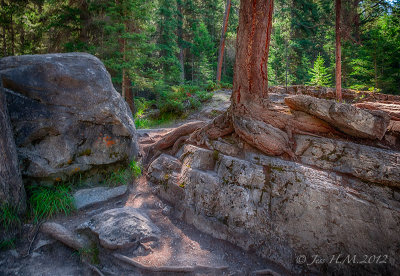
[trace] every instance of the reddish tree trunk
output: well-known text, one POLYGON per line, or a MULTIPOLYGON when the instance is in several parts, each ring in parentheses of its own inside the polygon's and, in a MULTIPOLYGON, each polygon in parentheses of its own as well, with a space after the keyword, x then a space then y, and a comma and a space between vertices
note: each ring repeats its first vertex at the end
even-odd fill
POLYGON ((341 82, 341 0, 336 0, 336 93, 337 99, 340 103, 342 101, 341 82))
POLYGON ((229 17, 231 5, 231 0, 227 0, 226 5, 222 30, 221 32, 221 36, 219 49, 219 53, 217 69, 217 82, 218 84, 221 80, 222 65, 223 61, 225 44, 225 35, 227 30, 229 17))
POLYGON ((267 71, 267 65, 272 26, 273 0, 254 0, 250 1, 241 1, 239 19, 239 24, 237 36, 237 46, 236 59, 234 68, 233 91, 232 101, 235 110, 240 105, 246 106, 249 103, 261 103, 263 98, 267 97, 268 80, 267 71))

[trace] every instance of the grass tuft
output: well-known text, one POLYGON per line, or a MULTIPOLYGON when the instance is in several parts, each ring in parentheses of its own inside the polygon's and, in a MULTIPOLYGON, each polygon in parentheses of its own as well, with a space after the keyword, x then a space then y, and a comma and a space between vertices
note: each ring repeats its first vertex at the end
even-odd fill
POLYGON ((0 225, 6 230, 11 229, 9 228, 14 227, 20 225, 21 223, 20 219, 18 215, 18 209, 8 204, 3 204, 0 208, 0 225))
POLYGON ((30 197, 30 203, 35 222, 37 222, 43 219, 49 218, 59 213, 63 213, 66 215, 68 215, 74 210, 73 199, 71 192, 71 188, 69 186, 61 185, 50 187, 37 186, 30 189, 31 196, 30 197))

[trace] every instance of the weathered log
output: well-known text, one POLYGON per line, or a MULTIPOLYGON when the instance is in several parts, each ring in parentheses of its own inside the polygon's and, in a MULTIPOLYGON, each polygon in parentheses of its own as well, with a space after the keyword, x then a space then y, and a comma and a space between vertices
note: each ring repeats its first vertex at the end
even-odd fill
POLYGON ((400 103, 391 103, 371 102, 361 102, 363 103, 358 103, 353 105, 359 108, 371 110, 380 110, 385 112, 391 116, 391 120, 393 120, 400 121, 400 103))
POLYGON ((373 113, 361 109, 351 105, 338 103, 334 101, 315 98, 313 97, 301 95, 286 97, 285 102, 291 109, 305 112, 321 119, 327 122, 341 131, 352 136, 362 138, 377 139, 381 140, 386 132, 387 128, 389 124, 390 118, 385 112, 376 111, 373 113))

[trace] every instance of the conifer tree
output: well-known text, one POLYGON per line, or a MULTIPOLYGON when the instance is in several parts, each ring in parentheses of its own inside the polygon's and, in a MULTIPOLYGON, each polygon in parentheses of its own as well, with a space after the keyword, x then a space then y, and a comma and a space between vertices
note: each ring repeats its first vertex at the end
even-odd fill
POLYGON ((319 54, 315 62, 313 67, 309 72, 311 76, 311 81, 307 84, 312 85, 323 86, 327 86, 331 84, 331 77, 327 69, 324 64, 325 62, 321 55, 319 54))

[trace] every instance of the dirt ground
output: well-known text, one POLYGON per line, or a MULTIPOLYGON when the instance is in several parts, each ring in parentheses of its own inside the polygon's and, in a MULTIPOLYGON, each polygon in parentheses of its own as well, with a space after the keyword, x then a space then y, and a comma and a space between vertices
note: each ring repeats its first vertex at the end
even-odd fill
MULTIPOLYGON (((76 212, 72 215, 67 217, 61 215, 51 220, 60 224, 72 231, 95 215, 109 209, 130 206, 143 210, 161 231, 161 238, 156 242, 149 242, 139 247, 113 251, 101 248, 91 264, 82 261, 81 254, 37 230, 40 228, 32 225, 24 225, 21 238, 14 249, 0 252, 0 275, 48 276, 65 275, 286 275, 287 273, 280 267, 251 253, 245 251, 225 241, 216 239, 199 231, 195 228, 174 217, 173 208, 152 193, 154 187, 147 181, 146 176, 142 176, 139 180, 129 185, 128 193, 121 197, 76 212), (116 252, 147 267, 160 268, 160 267, 177 268, 198 267, 190 272, 156 272, 143 268, 136 267, 115 257, 116 252)), ((194 120, 208 120, 222 112, 229 106, 230 91, 220 91, 214 95, 213 100, 204 106, 200 112, 191 115, 184 121, 175 122, 171 128, 148 130, 138 130, 140 144, 152 143, 177 126, 183 123, 194 120)))

